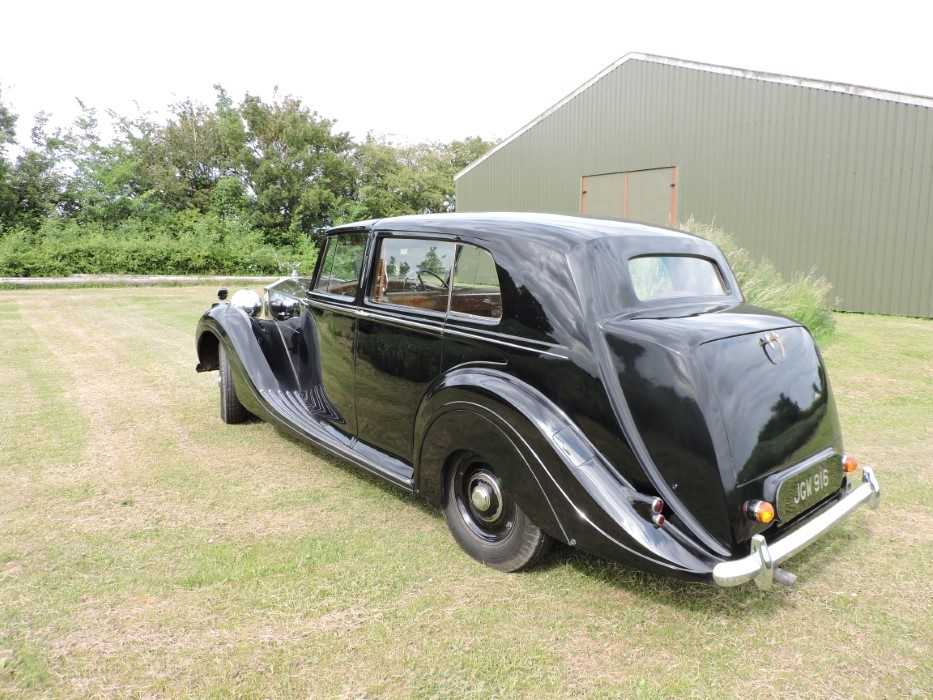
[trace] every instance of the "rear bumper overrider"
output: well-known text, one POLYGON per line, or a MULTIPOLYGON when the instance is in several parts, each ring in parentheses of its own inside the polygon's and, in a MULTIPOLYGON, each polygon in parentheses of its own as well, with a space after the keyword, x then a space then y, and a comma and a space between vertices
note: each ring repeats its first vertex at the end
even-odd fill
POLYGON ((760 589, 771 589, 778 571, 778 579, 788 575, 778 568, 781 563, 806 547, 823 535, 857 508, 866 504, 876 509, 880 501, 880 486, 871 467, 863 467, 862 484, 848 492, 839 502, 813 518, 786 536, 769 543, 762 534, 755 535, 751 542, 751 553, 743 558, 721 562, 713 568, 713 579, 716 584, 723 587, 738 586, 753 579, 760 589))

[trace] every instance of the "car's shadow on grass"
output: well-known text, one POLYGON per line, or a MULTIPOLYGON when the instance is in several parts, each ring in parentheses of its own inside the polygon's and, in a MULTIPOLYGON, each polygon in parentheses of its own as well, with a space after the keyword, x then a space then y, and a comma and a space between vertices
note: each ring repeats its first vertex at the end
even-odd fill
POLYGON ((568 567, 587 578, 660 604, 730 619, 740 619, 752 616, 768 616, 782 608, 796 606, 799 601, 797 593, 807 580, 818 578, 845 554, 847 546, 858 539, 855 532, 839 529, 797 555, 785 564, 788 569, 800 575, 797 583, 789 588, 775 583, 771 591, 759 590, 753 582, 731 588, 720 588, 711 583, 692 581, 640 571, 621 563, 613 562, 565 545, 558 545, 547 560, 537 567, 534 571, 545 571, 568 567))
MULTIPOLYGON (((769 591, 761 591, 751 582, 736 588, 720 588, 710 583, 691 581, 640 571, 624 564, 611 561, 557 542, 551 553, 531 570, 517 575, 535 578, 567 567, 589 579, 655 603, 728 619, 739 619, 751 616, 768 616, 782 608, 795 605, 800 583, 790 588, 777 584, 769 591)), ((348 461, 334 455, 324 449, 307 443, 284 431, 276 430, 280 435, 316 458, 342 470, 386 495, 415 508, 430 519, 443 520, 443 514, 438 508, 348 461)), ((806 579, 816 578, 844 554, 848 544, 858 539, 854 531, 842 529, 830 533, 794 557, 786 566, 795 573, 803 572, 806 579)), ((451 537, 451 547, 457 546, 451 537)))

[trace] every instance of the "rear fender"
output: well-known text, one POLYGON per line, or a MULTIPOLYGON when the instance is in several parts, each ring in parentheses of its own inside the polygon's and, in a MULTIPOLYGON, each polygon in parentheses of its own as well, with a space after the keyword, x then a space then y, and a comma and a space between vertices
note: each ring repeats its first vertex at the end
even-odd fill
POLYGON ((495 469, 522 509, 540 527, 559 540, 613 559, 637 559, 640 566, 675 574, 706 578, 716 562, 690 540, 670 525, 658 530, 650 521, 645 496, 636 491, 617 474, 570 419, 538 390, 501 371, 485 367, 465 367, 449 372, 428 392, 419 410, 415 426, 416 445, 415 486, 428 501, 441 505, 445 497, 445 470, 458 451, 475 449, 496 462, 495 469))
POLYGON ((431 465, 427 470, 419 470, 421 494, 435 505, 441 505, 446 499, 446 469, 463 453, 477 453, 494 468, 503 485, 533 522, 550 535, 564 542, 569 542, 570 538, 565 531, 533 466, 536 456, 516 432, 504 424, 501 412, 494 407, 475 401, 477 397, 449 395, 445 406, 433 419, 421 447, 419 463, 431 465))

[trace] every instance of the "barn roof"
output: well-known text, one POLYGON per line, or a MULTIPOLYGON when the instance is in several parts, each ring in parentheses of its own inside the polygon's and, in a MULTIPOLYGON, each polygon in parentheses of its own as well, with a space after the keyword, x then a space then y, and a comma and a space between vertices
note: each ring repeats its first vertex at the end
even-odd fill
POLYGON ((902 93, 856 85, 746 69, 636 52, 630 52, 611 64, 559 101, 519 129, 455 175, 456 180, 545 119, 617 68, 630 61, 640 61, 766 82, 827 91, 855 96, 888 101, 933 109, 933 97, 902 93))

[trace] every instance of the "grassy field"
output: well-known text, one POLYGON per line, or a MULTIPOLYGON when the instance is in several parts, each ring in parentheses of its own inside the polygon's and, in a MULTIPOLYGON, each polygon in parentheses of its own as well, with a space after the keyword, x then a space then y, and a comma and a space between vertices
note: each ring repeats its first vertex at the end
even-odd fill
POLYGON ((654 578, 564 548, 533 572, 508 576, 482 567, 459 552, 440 515, 419 502, 260 423, 224 427, 218 417, 216 374, 194 374, 193 332, 196 318, 213 296, 213 288, 0 291, 0 696, 291 696, 404 697, 408 696, 861 697, 926 696, 933 694, 933 371, 933 322, 840 314, 837 335, 825 349, 849 450, 876 466, 884 492, 881 510, 861 512, 787 566, 801 577, 796 588, 763 593, 752 587, 724 590, 654 578))

